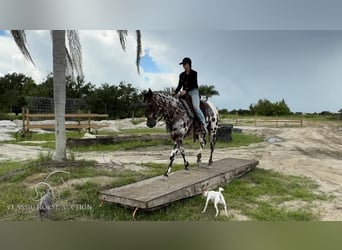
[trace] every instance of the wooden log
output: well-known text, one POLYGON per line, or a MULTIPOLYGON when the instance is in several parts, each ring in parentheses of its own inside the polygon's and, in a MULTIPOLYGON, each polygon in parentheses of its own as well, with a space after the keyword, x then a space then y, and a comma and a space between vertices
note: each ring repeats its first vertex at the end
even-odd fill
MULTIPOLYGON (((97 129, 96 128, 108 127, 108 125, 106 124, 96 124, 90 123, 92 124, 65 124, 65 128, 68 129, 81 129, 85 128, 86 129, 93 128, 97 129)), ((53 129, 55 128, 55 124, 31 124, 26 126, 27 129, 53 129)))
POLYGON ((100 199, 107 202, 120 204, 124 206, 146 210, 154 210, 164 206, 166 206, 173 202, 201 194, 205 190, 215 189, 219 186, 228 183, 234 179, 238 178, 255 168, 260 163, 255 160, 244 160, 240 159, 226 158, 213 163, 212 167, 196 167, 189 170, 182 170, 171 173, 169 177, 165 180, 165 177, 159 176, 140 181, 135 183, 102 191, 100 193, 100 199))
MULTIPOLYGON (((76 114, 65 114, 65 117, 70 118, 107 118, 108 116, 108 114, 96 114, 90 113, 84 114, 80 114, 74 113, 76 114)), ((55 114, 49 113, 45 114, 27 114, 26 117, 35 118, 54 118, 55 116, 55 114)))
POLYGON ((105 144, 106 145, 112 144, 129 141, 147 141, 165 139, 170 139, 170 135, 168 134, 145 134, 143 135, 132 135, 110 136, 96 136, 96 138, 69 138, 67 141, 67 146, 72 147, 83 145, 105 144))

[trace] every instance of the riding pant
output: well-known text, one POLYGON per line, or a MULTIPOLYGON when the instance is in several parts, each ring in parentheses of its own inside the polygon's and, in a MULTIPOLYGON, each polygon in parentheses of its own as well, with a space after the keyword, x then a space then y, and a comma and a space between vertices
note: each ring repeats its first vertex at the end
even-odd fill
POLYGON ((194 89, 188 92, 187 92, 191 97, 194 110, 197 116, 200 120, 204 127, 206 127, 205 117, 204 116, 200 108, 200 100, 199 93, 198 89, 194 89))

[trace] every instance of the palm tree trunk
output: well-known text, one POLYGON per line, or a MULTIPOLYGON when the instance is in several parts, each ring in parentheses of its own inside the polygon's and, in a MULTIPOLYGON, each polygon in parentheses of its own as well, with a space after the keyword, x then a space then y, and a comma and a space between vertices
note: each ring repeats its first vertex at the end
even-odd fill
POLYGON ((66 161, 66 144, 65 121, 65 115, 66 93, 66 61, 65 38, 65 30, 53 30, 52 33, 53 60, 53 83, 54 97, 55 121, 55 135, 56 145, 54 159, 57 161, 66 161))

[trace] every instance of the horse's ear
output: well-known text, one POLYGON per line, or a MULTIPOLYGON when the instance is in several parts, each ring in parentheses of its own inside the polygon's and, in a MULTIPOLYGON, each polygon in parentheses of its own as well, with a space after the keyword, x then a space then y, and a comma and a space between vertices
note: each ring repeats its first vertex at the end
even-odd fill
POLYGON ((151 98, 153 95, 153 93, 151 89, 149 87, 149 89, 147 93, 147 97, 151 98))

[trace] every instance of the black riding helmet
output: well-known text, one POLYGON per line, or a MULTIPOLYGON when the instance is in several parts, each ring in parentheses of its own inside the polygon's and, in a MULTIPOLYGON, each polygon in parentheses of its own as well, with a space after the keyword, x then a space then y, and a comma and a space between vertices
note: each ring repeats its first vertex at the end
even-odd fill
POLYGON ((182 65, 188 63, 191 68, 191 63, 192 63, 190 58, 186 57, 184 58, 183 58, 182 62, 179 63, 179 65, 182 65))

